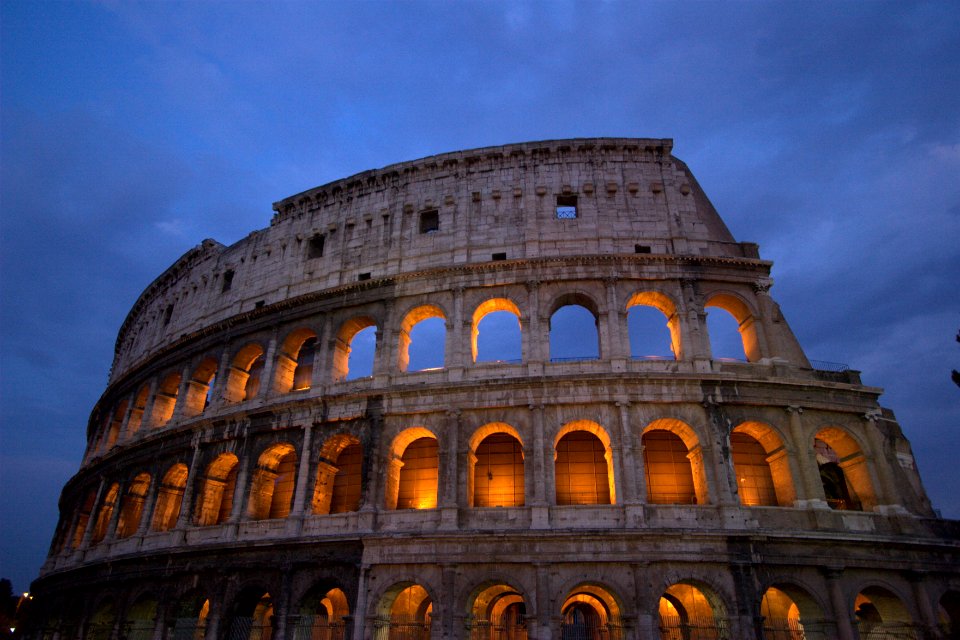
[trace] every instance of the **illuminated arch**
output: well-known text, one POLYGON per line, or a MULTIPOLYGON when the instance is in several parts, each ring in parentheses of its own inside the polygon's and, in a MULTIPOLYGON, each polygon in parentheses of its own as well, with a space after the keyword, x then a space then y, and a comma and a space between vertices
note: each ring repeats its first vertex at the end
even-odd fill
MULTIPOLYGON (((416 325, 425 320, 432 318, 438 318, 446 321, 446 315, 440 307, 432 304, 418 306, 410 310, 404 317, 399 330, 398 357, 398 369, 405 373, 408 369, 410 358, 410 347, 412 343, 410 333, 416 325)), ((444 355, 444 364, 446 359, 444 355)))
POLYGON ((589 296, 580 292, 569 292, 556 297, 549 306, 550 311, 548 320, 550 359, 556 361, 586 359, 596 359, 600 357, 599 320, 598 304, 589 296), (563 349, 568 342, 565 331, 575 331, 581 335, 577 343, 591 347, 596 350, 589 353, 569 353, 563 349), (568 318, 556 317, 564 308, 569 308, 568 318), (584 312, 588 313, 594 319, 591 327, 584 312), (562 318, 564 326, 557 326, 562 318))
POLYGON ((829 426, 820 429, 814 436, 813 445, 827 502, 833 508, 843 510, 870 510, 878 503, 867 460, 856 440, 846 431, 837 427, 829 426))
POLYGON ((152 637, 158 610, 158 602, 152 594, 141 594, 127 611, 125 617, 125 637, 131 639, 152 637))
POLYGON ((768 424, 755 421, 746 421, 734 428, 730 436, 731 455, 741 503, 746 506, 790 506, 797 500, 791 473, 789 458, 780 435, 768 424))
POLYGON ((387 509, 428 509, 435 508, 437 504, 439 464, 438 443, 435 434, 422 427, 415 427, 404 430, 396 437, 391 445, 389 459, 386 471, 385 500, 387 509))
POLYGON ((507 298, 492 298, 483 302, 475 309, 472 317, 471 330, 471 346, 472 362, 478 362, 480 327, 482 321, 489 315, 494 313, 503 312, 509 313, 516 317, 517 322, 516 329, 516 336, 518 344, 518 353, 516 359, 520 359, 519 348, 521 325, 520 326, 521 314, 519 307, 511 300, 507 298))
POLYGON ((153 515, 152 530, 161 532, 173 529, 176 525, 180 512, 188 474, 188 469, 185 464, 177 463, 170 467, 161 480, 153 515))
POLYGON ((128 400, 122 400, 116 406, 108 421, 104 450, 106 451, 113 447, 117 442, 119 437, 122 424, 127 410, 128 400))
POLYGON ((671 418, 665 418, 652 421, 643 431, 641 437, 648 502, 656 504, 708 504, 709 496, 705 466, 698 436, 692 427, 680 420, 671 418))
POLYGON ((338 587, 332 587, 328 584, 322 583, 314 586, 301 598, 298 609, 298 614, 289 621, 294 624, 293 638, 306 638, 326 639, 343 638, 346 627, 345 618, 350 615, 348 598, 344 591, 338 587))
POLYGON ((558 505, 593 504, 616 504, 613 459, 609 434, 597 423, 587 420, 577 420, 566 424, 558 432, 554 440, 556 501, 558 505))
POLYGON ((268 591, 261 587, 251 586, 243 589, 236 597, 234 601, 228 626, 229 632, 227 637, 233 640, 272 640, 273 634, 274 612, 273 599, 268 591))
POLYGON ((116 532, 117 538, 127 538, 138 531, 143 515, 144 504, 152 479, 149 473, 144 472, 137 475, 130 484, 121 502, 120 511, 116 532))
POLYGON ((347 380, 350 375, 350 365, 353 339, 361 332, 369 328, 378 329, 376 321, 372 317, 363 315, 351 318, 343 323, 338 331, 333 350, 332 380, 336 382, 347 380))
POLYGON ((251 519, 256 520, 285 518, 289 515, 295 488, 297 471, 297 454, 295 448, 290 443, 278 443, 267 448, 260 454, 250 487, 248 515, 251 519))
POLYGON ((675 303, 671 298, 661 292, 651 291, 643 291, 632 294, 624 307, 628 315, 632 307, 644 306, 656 309, 662 313, 667 320, 666 324, 669 334, 669 343, 674 359, 679 360, 683 358, 680 322, 675 303))
POLYGON ((101 541, 105 538, 113 512, 119 493, 119 483, 114 482, 104 494, 100 505, 97 511, 97 516, 95 520, 95 525, 91 539, 91 544, 95 544, 101 541))
POLYGON ((196 523, 201 526, 221 524, 227 521, 231 514, 238 470, 238 457, 232 453, 223 453, 207 466, 202 483, 202 488, 197 500, 196 523))
POLYGON ((582 583, 569 591, 564 599, 560 609, 563 638, 581 638, 585 640, 619 640, 624 637, 620 602, 612 590, 605 586, 595 583, 582 583))
POLYGON ((487 582, 475 589, 467 599, 467 612, 471 638, 484 639, 522 639, 527 637, 526 623, 525 619, 527 614, 525 598, 522 592, 506 582, 487 582))
POLYGON ((854 604, 854 613, 861 638, 884 637, 896 634, 906 634, 913 630, 914 621, 909 611, 899 596, 889 589, 875 585, 864 588, 857 594, 854 604))
POLYGON ((718 639, 728 637, 726 609, 722 600, 717 593, 703 582, 692 580, 683 580, 670 585, 660 596, 658 609, 661 637, 674 638, 682 638, 691 637, 707 639, 718 639))
POLYGON ((469 507, 504 507, 523 506, 525 502, 525 478, 523 444, 518 432, 509 424, 496 422, 484 425, 475 431, 470 440, 468 455, 468 485, 469 507))
POLYGON ((790 583, 775 583, 765 591, 760 604, 760 614, 763 619, 764 637, 779 638, 786 640, 828 640, 821 607, 806 589, 790 583))
POLYGON ((148 384, 143 384, 136 393, 127 423, 127 432, 126 436, 128 439, 134 437, 138 432, 141 426, 143 420, 143 416, 149 396, 150 389, 148 384))
POLYGON ((279 393, 284 393, 309 389, 311 385, 312 375, 317 343, 317 334, 310 328, 298 328, 287 335, 283 342, 275 363, 276 369, 274 376, 274 388, 279 393))
POLYGON ((96 490, 90 489, 87 493, 86 497, 80 504, 74 529, 70 545, 71 549, 78 549, 81 545, 92 515, 96 498, 96 490))
POLYGON ((231 364, 223 394, 225 402, 234 403, 252 399, 258 394, 261 386, 264 363, 264 350, 261 344, 254 341, 243 346, 233 358, 231 364))
POLYGON ((167 375, 159 385, 153 399, 153 409, 151 423, 153 427, 160 427, 166 424, 172 418, 178 395, 181 378, 181 372, 174 372, 167 375))
POLYGON ((374 638, 406 638, 425 639, 430 637, 433 612, 433 598, 430 591, 424 585, 411 581, 405 581, 394 584, 383 593, 376 606, 377 617, 374 622, 374 638))
POLYGON ((748 362, 758 362, 762 357, 756 325, 755 315, 747 303, 738 296, 730 293, 715 293, 708 298, 704 305, 705 308, 713 307, 721 309, 733 316, 737 323, 745 357, 748 362))
POLYGON ((347 434, 338 434, 325 441, 321 449, 312 503, 312 514, 325 514, 350 512, 359 510, 362 494, 363 449, 360 441, 357 437, 347 434))
POLYGON ((177 599, 173 610, 175 617, 173 622, 171 638, 184 639, 203 640, 205 634, 207 621, 210 611, 210 602, 202 591, 195 589, 191 589, 177 599))
POLYGON ((213 357, 207 357, 195 369, 186 387, 184 402, 184 415, 189 416, 195 416, 201 414, 210 403, 215 378, 217 373, 218 363, 213 357))
POLYGON ((84 640, 107 640, 113 635, 113 628, 116 621, 116 608, 112 599, 105 599, 99 603, 90 618, 84 636, 84 640))

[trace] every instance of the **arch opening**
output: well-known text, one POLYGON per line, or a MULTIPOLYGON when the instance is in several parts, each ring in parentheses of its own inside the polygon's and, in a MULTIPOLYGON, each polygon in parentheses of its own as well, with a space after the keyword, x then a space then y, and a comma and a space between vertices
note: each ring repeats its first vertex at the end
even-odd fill
POLYGON ((765 640, 829 640, 830 629, 823 620, 820 608, 809 594, 805 590, 793 585, 785 584, 771 586, 765 591, 761 601, 760 612, 763 619, 763 631, 765 640))
MULTIPOLYGON (((673 430, 652 425, 644 431, 641 439, 647 488, 647 502, 654 504, 697 504, 701 502, 694 476, 694 470, 687 442, 673 430)), ((702 462, 699 470, 702 474, 702 462)))
POLYGON ((121 502, 120 512, 116 532, 116 537, 122 539, 130 536, 138 531, 143 515, 144 504, 152 479, 149 473, 142 473, 137 475, 131 483, 121 502))
POLYGON ((707 313, 707 329, 710 340, 712 355, 715 360, 728 360, 756 362, 762 358, 754 316, 745 302, 732 294, 716 294, 709 298, 703 307, 719 309, 724 313, 707 313))
POLYGON ((378 639, 401 640, 430 640, 433 608, 431 596, 423 586, 413 583, 401 583, 389 589, 380 600, 377 607, 377 615, 374 621, 373 637, 378 639))
POLYGON ((468 606, 468 627, 471 640, 526 640, 527 636, 526 618, 527 614, 526 605, 523 595, 516 589, 505 583, 489 585, 475 593, 468 606))
POLYGON ((138 598, 128 610, 126 614, 124 627, 125 631, 124 640, 152 640, 158 609, 158 601, 150 595, 145 595, 138 598))
POLYGON ((728 627, 722 603, 713 591, 706 587, 687 582, 680 582, 670 586, 660 597, 658 608, 660 636, 661 640, 685 640, 689 638, 695 638, 699 640, 721 640, 729 637, 728 627))
POLYGON ((658 292, 639 292, 632 295, 626 306, 628 331, 631 355, 632 359, 661 360, 678 360, 682 357, 679 320, 674 303, 666 296, 658 292))
POLYGON ((761 444, 754 438, 748 434, 734 431, 730 436, 731 457, 737 484, 739 499, 743 506, 775 506, 779 505, 770 466, 767 461, 767 455, 761 444))
POLYGON ((209 601, 200 591, 192 590, 180 598, 174 609, 174 618, 172 622, 172 633, 171 637, 175 640, 204 640, 206 629, 207 619, 209 615, 210 605, 209 601))
POLYGON ((224 400, 229 403, 234 403, 252 399, 258 394, 261 386, 261 379, 265 360, 263 347, 257 343, 249 343, 240 349, 232 360, 223 394, 224 400))
POLYGON ((170 468, 163 476, 159 488, 153 516, 152 530, 160 532, 167 531, 175 528, 180 513, 187 480, 188 469, 185 464, 177 463, 170 468))
POLYGON ((917 633, 922 631, 914 626, 911 615, 899 597, 887 589, 877 586, 871 586, 860 591, 855 599, 854 612, 859 632, 861 638, 898 638, 902 637, 907 638, 917 637, 917 633))
POLYGON ((471 446, 469 478, 471 502, 470 507, 516 507, 525 505, 525 483, 524 460, 522 445, 515 431, 508 425, 502 425, 501 429, 483 437, 476 445, 471 446))
POLYGON ((159 385, 153 399, 153 408, 151 424, 155 427, 160 427, 164 425, 172 418, 178 395, 181 378, 179 371, 168 375, 159 385))
POLYGON ((104 451, 107 451, 117 444, 119 437, 123 421, 126 414, 128 403, 126 399, 117 404, 114 411, 108 421, 108 424, 104 451))
POLYGON ((77 549, 80 547, 87 529, 93 510, 96 497, 96 492, 92 489, 87 492, 87 496, 78 509, 79 512, 77 517, 70 548, 77 549))
POLYGON ((372 376, 377 338, 377 327, 375 322, 370 316, 361 316, 350 319, 343 323, 334 342, 332 380, 336 382, 361 378, 372 376))
POLYGON ((253 587, 242 590, 234 602, 233 613, 230 620, 228 638, 232 640, 271 640, 273 636, 275 619, 273 602, 270 593, 253 587))
POLYGON ((474 311, 471 330, 471 347, 473 362, 496 362, 519 363, 522 359, 521 316, 519 308, 511 300, 504 298, 494 298, 481 303, 474 311))
POLYGON ((582 584, 569 592, 562 605, 560 611, 562 617, 561 628, 561 637, 565 640, 621 640, 624 636, 620 606, 618 600, 611 591, 602 586, 594 584, 582 584))
POLYGON ((293 640, 345 640, 347 627, 345 618, 350 615, 348 600, 344 591, 339 588, 317 585, 310 589, 301 600, 297 615, 288 617, 288 626, 293 626, 293 640))
POLYGON ((297 468, 297 455, 293 445, 286 443, 279 443, 268 448, 260 455, 250 488, 248 516, 254 520, 286 518, 290 513, 295 487, 297 468))
POLYGON ((589 302, 581 296, 572 299, 568 302, 564 300, 556 307, 549 320, 549 337, 550 361, 557 362, 599 359, 600 353, 598 323, 599 317, 592 302, 585 306, 589 302))
POLYGON ((84 635, 85 640, 109 640, 113 634, 113 630, 116 620, 116 609, 112 600, 108 600, 99 604, 91 617, 84 635))
MULTIPOLYGON (((416 439, 405 447, 396 467, 397 474, 396 509, 436 509, 438 496, 439 453, 437 440, 432 435, 416 439)), ((392 464, 390 472, 394 469, 392 464)))
POLYGON ((440 369, 445 367, 446 318, 442 310, 435 305, 423 305, 410 311, 402 321, 399 334, 398 367, 401 372, 426 371, 440 369))
MULTIPOLYGON (((555 471, 556 505, 615 504, 615 492, 613 488, 612 458, 609 446, 609 438, 602 439, 582 424, 572 423, 563 430, 555 445, 555 471)), ((602 433, 606 435, 597 425, 591 425, 602 433)))
POLYGON ((184 400, 184 414, 188 416, 200 415, 210 404, 218 366, 217 361, 211 357, 203 360, 194 371, 186 387, 186 396, 184 400))
POLYGON ((839 510, 867 510, 876 506, 877 502, 866 458, 853 438, 841 429, 834 427, 827 427, 819 431, 814 438, 814 450, 827 503, 831 508, 839 510))
POLYGON ((104 495, 103 500, 98 510, 95 526, 91 539, 91 544, 97 544, 105 538, 113 513, 119 492, 119 483, 113 483, 104 495))
POLYGON ((233 453, 223 453, 208 465, 203 478, 202 489, 198 497, 196 523, 201 526, 221 524, 227 521, 231 515, 238 471, 238 458, 233 453))
POLYGON ((317 475, 312 504, 312 514, 332 514, 359 511, 362 494, 363 449, 359 440, 351 435, 339 434, 326 441, 320 453, 321 458, 317 466, 317 475))
POLYGON ((137 434, 141 426, 145 409, 149 395, 149 385, 145 384, 140 387, 135 396, 127 422, 127 438, 131 438, 137 434))

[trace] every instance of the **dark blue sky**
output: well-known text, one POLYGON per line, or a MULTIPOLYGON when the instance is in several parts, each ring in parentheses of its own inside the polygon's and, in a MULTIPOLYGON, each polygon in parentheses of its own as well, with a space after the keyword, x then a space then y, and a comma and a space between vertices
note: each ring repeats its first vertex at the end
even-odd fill
POLYGON ((439 152, 527 140, 589 136, 671 137, 738 240, 759 242, 763 257, 774 260, 775 296, 811 358, 845 362, 862 371, 864 383, 886 387, 883 403, 894 409, 913 447, 929 493, 946 517, 960 518, 955 458, 960 450, 960 391, 948 379, 960 361, 960 176, 960 3, 616 3, 592 3, 20 2, 0 2, 0 288, 0 573, 25 590, 41 565, 56 521, 58 492, 80 463, 88 413, 104 388, 117 329, 142 289, 185 251, 209 236, 228 244, 269 223, 271 202, 351 173, 439 152))

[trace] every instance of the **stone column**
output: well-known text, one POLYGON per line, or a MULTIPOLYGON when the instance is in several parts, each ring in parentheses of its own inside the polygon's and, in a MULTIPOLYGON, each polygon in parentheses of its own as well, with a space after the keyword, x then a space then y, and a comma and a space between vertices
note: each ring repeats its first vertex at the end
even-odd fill
POLYGON ((329 514, 332 498, 333 483, 338 469, 337 467, 324 461, 318 461, 317 464, 315 492, 312 502, 312 513, 317 514, 329 514))
POLYGON ((389 302, 384 305, 384 313, 381 327, 377 329, 376 348, 373 371, 375 377, 387 377, 397 373, 398 357, 395 326, 396 320, 394 313, 395 308, 393 302, 389 302))
POLYGON ((106 479, 102 476, 100 481, 90 513, 88 517, 87 525, 80 543, 76 549, 81 550, 89 548, 90 543, 96 524, 96 517, 102 507, 101 501, 103 497, 103 493, 106 485, 106 479))
POLYGON ((620 429, 620 438, 621 466, 623 475, 622 486, 623 496, 618 500, 625 504, 631 504, 646 501, 639 497, 637 478, 637 461, 633 447, 633 435, 630 424, 629 411, 630 403, 625 400, 615 401, 618 410, 620 429))
POLYGON ((243 456, 239 461, 239 468, 235 485, 233 499, 231 505, 231 513, 227 521, 229 523, 235 523, 242 519, 246 519, 246 514, 245 516, 249 493, 247 485, 247 479, 251 463, 249 454, 245 452, 243 456))
POLYGON ((196 474, 196 467, 199 462, 200 454, 199 443, 195 442, 187 477, 181 502, 180 512, 177 519, 175 527, 178 529, 183 529, 191 523, 193 511, 193 501, 194 487, 197 481, 196 474))
POLYGON ((370 624, 370 617, 367 613, 367 589, 366 585, 369 569, 368 565, 362 564, 359 573, 356 607, 352 616, 354 623, 352 631, 352 640, 364 640, 364 632, 371 633, 370 624))
POLYGON ((123 499, 127 488, 126 483, 118 483, 118 491, 116 495, 110 519, 103 542, 112 542, 116 537, 116 531, 118 524, 120 514, 124 503, 123 499))
POLYGON ((874 463, 868 467, 874 469, 878 484, 877 498, 878 508, 881 512, 906 513, 906 509, 901 505, 899 491, 892 476, 891 467, 887 462, 890 458, 886 455, 883 438, 878 425, 878 421, 883 419, 879 411, 872 411, 865 414, 864 418, 866 423, 864 432, 872 454, 869 459, 874 463))
POLYGON ((154 420, 153 414, 159 383, 155 375, 150 381, 147 399, 142 413, 140 430, 150 429, 156 426, 154 420))
POLYGON ((802 420, 803 408, 795 405, 785 407, 789 415, 790 436, 793 443, 794 459, 796 463, 796 471, 794 475, 798 495, 795 505, 799 507, 808 507, 824 509, 829 509, 821 480, 813 446, 813 437, 805 438, 802 420))
POLYGON ((917 606, 923 628, 924 637, 936 637, 935 633, 938 626, 938 621, 933 609, 932 603, 928 593, 924 581, 926 574, 912 571, 907 573, 907 578, 911 585, 912 593, 917 606))
POLYGON ((836 626, 838 640, 855 640, 853 620, 853 611, 843 594, 840 579, 844 570, 835 568, 826 568, 824 574, 827 584, 833 616, 836 626))
POLYGON ((523 362, 528 365, 529 374, 538 375, 542 373, 545 355, 543 330, 540 321, 539 296, 539 281, 532 280, 525 283, 527 291, 527 322, 521 324, 522 358, 523 362))
POLYGON ((311 389, 316 390, 322 393, 324 385, 330 382, 332 378, 331 346, 332 342, 330 338, 331 328, 329 318, 324 318, 323 325, 317 338, 312 371, 311 374, 311 389))
POLYGON ((129 438, 128 430, 129 426, 129 421, 134 409, 134 405, 136 401, 136 391, 133 393, 128 395, 127 407, 123 416, 117 439, 117 444, 124 442, 129 438))
POLYGON ((457 606, 456 597, 456 570, 453 564, 442 565, 443 607, 441 614, 443 637, 451 640, 460 638, 463 634, 463 615, 457 606), (460 625, 456 624, 459 619, 460 625))
POLYGON ((693 360, 697 371, 706 372, 710 371, 709 361, 713 358, 706 329, 706 314, 701 307, 699 294, 696 290, 696 282, 691 279, 683 279, 680 281, 681 289, 680 307, 683 311, 680 316, 685 358, 693 360))
POLYGON ((274 392, 276 361, 278 353, 278 345, 277 330, 275 327, 268 342, 266 351, 264 355, 264 364, 261 373, 259 389, 256 398, 260 399, 266 397, 274 392))
POLYGON ((226 392, 232 368, 230 364, 230 348, 226 346, 221 354, 213 383, 213 388, 210 394, 210 408, 219 408, 226 404, 226 392))
POLYGON ((279 597, 275 601, 276 605, 274 611, 272 625, 274 633, 273 637, 282 640, 286 638, 287 618, 290 610, 292 585, 291 571, 289 567, 284 567, 281 573, 281 584, 279 597))
POLYGON ((535 611, 537 627, 535 631, 537 640, 550 640, 552 637, 551 622, 553 618, 550 608, 550 593, 551 587, 549 573, 549 566, 542 563, 535 563, 536 575, 536 586, 535 611))
POLYGON ((183 367, 181 371, 181 376, 172 416, 168 423, 175 423, 181 420, 185 414, 185 409, 187 402, 189 391, 192 381, 191 375, 192 375, 191 365, 189 364, 183 367))
POLYGON ((469 332, 470 321, 464 318, 463 304, 464 287, 454 287, 453 292, 453 303, 452 318, 447 319, 446 325, 447 329, 446 333, 444 367, 448 370, 452 380, 459 380, 463 370, 468 364, 465 346, 469 332))
POLYGON ((153 519, 154 510, 162 478, 158 476, 157 478, 151 477, 151 481, 143 504, 139 523, 134 535, 142 536, 148 532, 153 519))
POLYGON ((308 424, 304 426, 303 443, 301 449, 293 503, 290 516, 297 517, 302 516, 304 512, 308 479, 310 468, 310 464, 313 457, 311 450, 311 443, 312 425, 308 424))
POLYGON ((704 461, 703 446, 696 447, 688 452, 687 457, 690 461, 695 493, 698 505, 705 505, 710 503, 710 497, 713 493, 710 486, 711 482, 706 469, 707 466, 704 461))
POLYGON ((441 466, 438 475, 441 479, 440 493, 438 502, 441 509, 441 528, 447 530, 458 528, 458 497, 459 458, 458 456, 459 444, 460 418, 461 412, 454 408, 447 411, 445 435, 446 439, 444 443, 446 449, 445 454, 440 457, 441 466))
POLYGON ((604 278, 606 293, 606 336, 601 335, 601 348, 600 355, 601 359, 628 361, 630 354, 628 347, 628 342, 625 338, 628 334, 628 328, 624 326, 626 317, 621 311, 617 293, 617 284, 618 278, 614 276, 604 278))

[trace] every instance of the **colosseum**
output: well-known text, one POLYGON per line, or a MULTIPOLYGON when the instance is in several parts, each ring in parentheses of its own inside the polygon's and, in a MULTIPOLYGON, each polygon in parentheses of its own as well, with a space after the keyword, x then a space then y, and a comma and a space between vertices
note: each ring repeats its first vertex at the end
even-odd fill
POLYGON ((270 224, 229 247, 208 239, 181 257, 144 290, 120 328, 109 383, 89 418, 85 459, 62 493, 59 524, 34 592, 32 638, 39 640, 740 640, 825 640, 955 638, 960 634, 960 525, 936 517, 918 476, 911 449, 891 411, 877 404, 882 389, 864 385, 854 369, 809 361, 771 295, 770 266, 754 244, 735 240, 668 139, 599 138, 524 143, 442 154, 357 174, 276 202, 270 224), (726 318, 742 357, 720 358, 706 315, 726 318))

